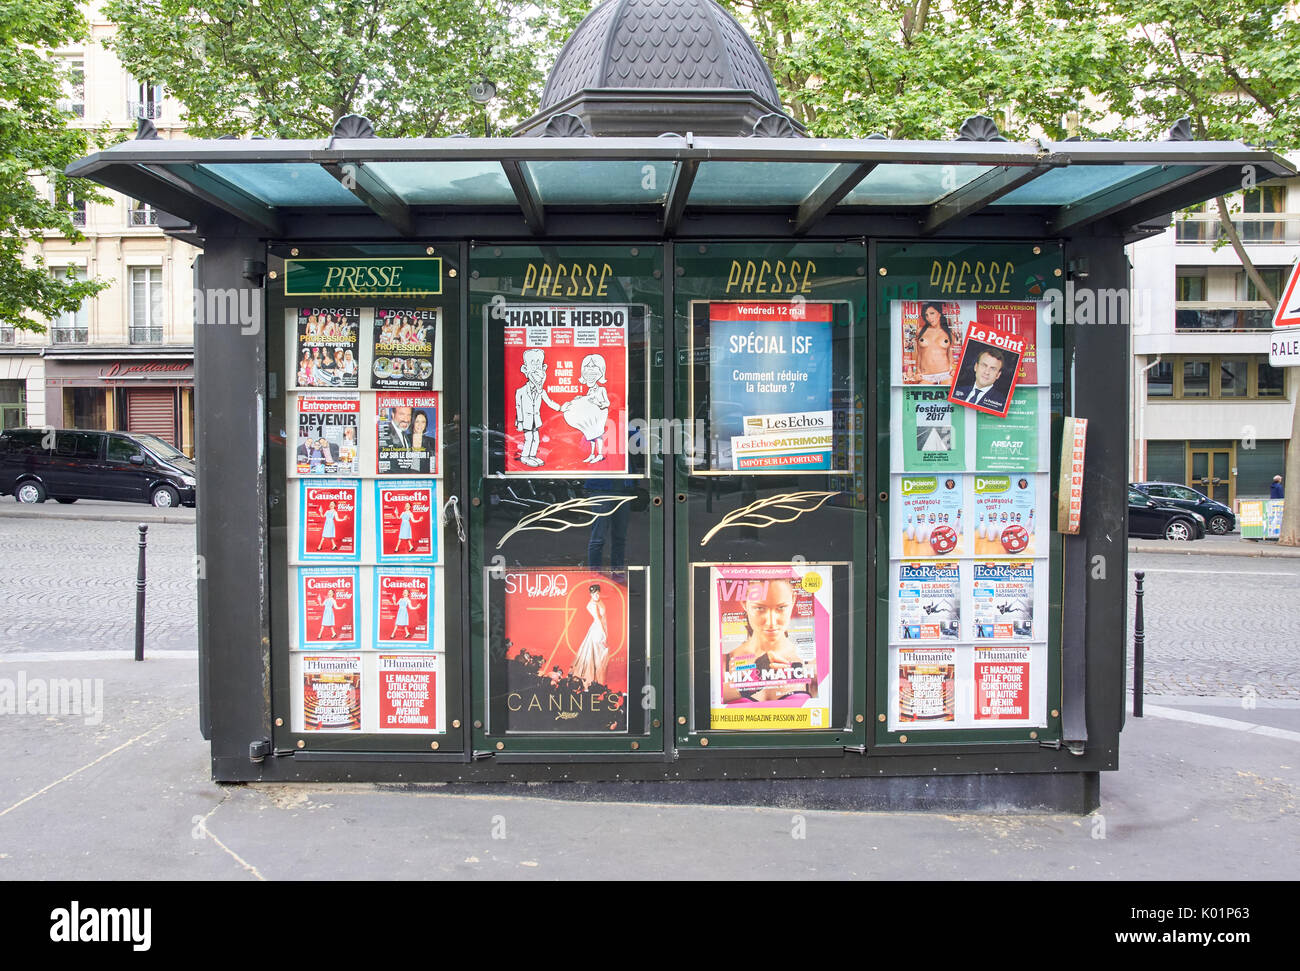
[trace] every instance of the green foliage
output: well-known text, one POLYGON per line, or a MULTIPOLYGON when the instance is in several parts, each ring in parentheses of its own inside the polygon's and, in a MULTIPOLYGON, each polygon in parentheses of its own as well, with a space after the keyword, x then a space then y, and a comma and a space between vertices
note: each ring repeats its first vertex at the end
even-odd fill
POLYGON ((59 47, 83 37, 86 27, 73 0, 0 0, 0 326, 44 330, 39 319, 78 309, 83 299, 101 290, 104 284, 52 276, 39 254, 22 261, 30 240, 41 241, 43 233, 53 233, 74 241, 82 238, 71 220, 71 196, 90 201, 103 200, 88 181, 65 179, 62 169, 89 151, 92 139, 87 131, 67 126, 73 116, 57 108, 57 100, 63 97, 65 76, 61 65, 40 53, 38 48, 59 47), (53 181, 57 203, 52 203, 32 180, 33 172, 53 181))

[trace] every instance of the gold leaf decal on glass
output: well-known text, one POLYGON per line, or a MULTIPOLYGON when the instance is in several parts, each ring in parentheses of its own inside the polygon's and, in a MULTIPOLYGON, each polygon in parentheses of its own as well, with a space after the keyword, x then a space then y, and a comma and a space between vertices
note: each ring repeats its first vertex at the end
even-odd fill
POLYGON ((496 548, 500 549, 509 538, 517 532, 536 530, 559 532, 572 528, 590 525, 597 519, 611 515, 624 504, 633 500, 635 495, 623 496, 595 496, 574 499, 555 504, 525 516, 497 542, 496 548))
POLYGON ((759 500, 725 515, 701 540, 700 545, 706 545, 715 534, 724 528, 742 526, 752 526, 756 528, 764 528, 772 525, 792 522, 804 514, 820 508, 829 498, 838 495, 839 491, 829 492, 806 491, 778 495, 759 500))

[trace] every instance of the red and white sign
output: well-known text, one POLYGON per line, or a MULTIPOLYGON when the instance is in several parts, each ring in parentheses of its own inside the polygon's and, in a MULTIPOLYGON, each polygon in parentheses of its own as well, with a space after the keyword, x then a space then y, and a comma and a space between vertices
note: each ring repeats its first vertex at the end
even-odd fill
POLYGON ((1293 267, 1287 284, 1277 306, 1273 320, 1273 329, 1300 327, 1300 260, 1293 267))
POLYGON ((380 561, 401 559, 433 562, 436 554, 433 544, 434 531, 433 524, 437 515, 434 484, 427 481, 402 481, 377 485, 378 557, 380 561))
POLYGON ((975 690, 975 705, 974 716, 977 721, 994 720, 1026 720, 1030 718, 1030 666, 1028 649, 1013 647, 980 647, 975 650, 974 674, 975 690))
POLYGON ((1081 522, 1082 490, 1085 462, 1086 435, 1088 419, 1067 416, 1063 430, 1062 449, 1062 464, 1059 484, 1058 531, 1073 535, 1079 532, 1081 522))
POLYGON ((438 700, 440 657, 432 655, 423 656, 381 655, 378 659, 379 698, 378 713, 380 731, 413 731, 431 733, 442 731, 438 722, 439 708, 438 700))

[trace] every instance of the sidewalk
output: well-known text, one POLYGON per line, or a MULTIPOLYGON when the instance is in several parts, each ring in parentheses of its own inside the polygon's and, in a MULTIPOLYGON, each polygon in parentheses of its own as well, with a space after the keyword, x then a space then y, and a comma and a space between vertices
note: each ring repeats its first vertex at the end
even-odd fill
POLYGON ((1128 552, 1155 553, 1170 553, 1195 555, 1300 558, 1300 547, 1280 547, 1276 541, 1247 540, 1234 533, 1224 536, 1208 535, 1201 540, 1181 541, 1146 539, 1129 539, 1128 552))
POLYGON ((10 496, 0 496, 0 517, 54 518, 66 520, 195 524, 197 510, 193 507, 156 508, 144 503, 118 502, 102 500, 79 500, 75 503, 61 504, 53 500, 31 504, 19 503, 10 496))

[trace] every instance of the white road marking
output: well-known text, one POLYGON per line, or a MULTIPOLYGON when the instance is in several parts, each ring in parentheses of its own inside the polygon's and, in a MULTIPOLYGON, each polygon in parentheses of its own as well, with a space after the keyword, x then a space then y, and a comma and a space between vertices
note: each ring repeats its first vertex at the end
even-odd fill
POLYGON ((1300 742, 1300 732, 1293 731, 1196 712, 1192 712, 1160 706, 1144 706, 1144 713, 1158 717, 1253 734, 1258 734, 1290 741, 1300 742))
POLYGON ((1277 576, 1295 577, 1300 575, 1300 573, 1292 572, 1264 571, 1242 571, 1186 569, 1152 568, 1144 568, 1143 573, 1175 573, 1217 575, 1277 576))

